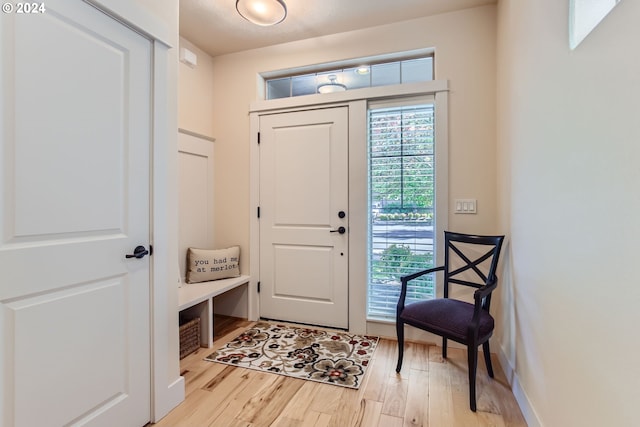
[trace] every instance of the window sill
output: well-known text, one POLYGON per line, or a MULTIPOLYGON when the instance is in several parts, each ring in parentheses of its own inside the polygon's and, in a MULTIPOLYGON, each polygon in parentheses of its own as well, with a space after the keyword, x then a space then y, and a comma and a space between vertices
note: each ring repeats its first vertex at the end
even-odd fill
POLYGON ((392 318, 381 318, 371 317, 367 317, 366 320, 367 322, 385 324, 395 324, 395 318, 391 319, 392 318))

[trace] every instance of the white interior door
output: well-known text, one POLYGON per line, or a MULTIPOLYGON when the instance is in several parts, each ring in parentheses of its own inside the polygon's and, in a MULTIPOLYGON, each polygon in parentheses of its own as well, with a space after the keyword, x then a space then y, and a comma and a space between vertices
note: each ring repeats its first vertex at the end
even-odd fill
POLYGON ((260 317, 348 329, 348 107, 334 108, 260 116, 260 317))
POLYGON ((44 13, 27 15, 3 14, 0 37, 2 51, 0 115, 2 146, 0 152, 0 272, 0 376, 2 425, 20 427, 78 425, 107 426, 143 426, 150 418, 150 289, 149 258, 125 258, 138 244, 150 248, 150 168, 151 42, 83 1, 49 0, 44 13))

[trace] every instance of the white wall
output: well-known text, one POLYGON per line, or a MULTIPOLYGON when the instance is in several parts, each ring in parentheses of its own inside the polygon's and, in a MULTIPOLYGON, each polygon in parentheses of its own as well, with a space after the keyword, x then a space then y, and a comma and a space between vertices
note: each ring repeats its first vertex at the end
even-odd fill
POLYGON ((180 37, 180 48, 186 48, 197 55, 197 65, 193 68, 180 61, 178 71, 178 127, 193 132, 212 138, 216 138, 213 122, 213 114, 214 96, 213 87, 214 77, 212 57, 187 40, 180 37))
POLYGON ((498 7, 498 77, 499 203, 501 227, 511 238, 502 279, 502 320, 507 323, 500 336, 504 358, 514 370, 515 392, 532 426, 640 426, 637 385, 640 375, 637 360, 640 289, 636 272, 640 223, 637 212, 640 208, 639 184, 640 132, 640 57, 638 53, 640 1, 624 1, 572 52, 568 43, 568 2, 553 0, 501 0, 498 7))
MULTIPOLYGON (((462 232, 491 233, 496 232, 496 136, 495 131, 496 7, 491 5, 372 28, 310 39, 232 54, 214 57, 214 125, 216 136, 216 189, 215 232, 217 245, 241 245, 241 269, 243 274, 249 274, 249 232, 250 216, 256 211, 249 206, 249 121, 248 112, 250 103, 263 98, 258 73, 382 54, 425 48, 435 48, 435 79, 449 81, 450 92, 449 99, 449 205, 457 198, 478 198, 478 215, 449 215, 449 228, 462 232)), ((369 333, 395 337, 395 326, 369 323, 369 333)), ((366 250, 364 242, 350 241, 350 254, 366 250)), ((358 289, 357 294, 366 295, 366 283, 352 283, 358 289)), ((363 324, 365 312, 360 314, 363 324)))
POLYGON ((178 257, 181 279, 185 283, 186 250, 189 246, 215 249, 214 218, 215 192, 213 188, 215 163, 214 165, 215 134, 213 123, 213 83, 214 79, 213 68, 213 58, 201 49, 180 36, 179 49, 186 48, 197 56, 197 66, 190 66, 180 61, 178 67, 178 128, 184 131, 179 136, 188 154, 183 153, 177 157, 179 166, 189 167, 189 170, 180 170, 179 219, 179 248, 178 257))
MULTIPOLYGON (((495 5, 478 8, 345 33, 311 39, 221 56, 214 58, 214 125, 216 136, 216 240, 219 245, 240 244, 243 255, 249 253, 249 216, 254 213, 249 206, 249 104, 264 97, 259 91, 258 74, 263 72, 400 51, 431 47, 435 48, 436 78, 450 80, 450 198, 478 198, 478 215, 450 216, 449 225, 459 231, 494 232, 496 227, 495 156, 495 5)), ((241 257, 241 268, 244 274, 248 273, 248 255, 241 257)))

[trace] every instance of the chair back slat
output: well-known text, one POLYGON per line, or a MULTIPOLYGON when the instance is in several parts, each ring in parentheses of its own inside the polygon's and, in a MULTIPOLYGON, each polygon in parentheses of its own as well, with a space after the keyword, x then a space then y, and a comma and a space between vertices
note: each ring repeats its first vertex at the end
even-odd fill
POLYGON ((449 298, 449 285, 453 284, 476 288, 484 287, 495 274, 504 236, 483 236, 463 234, 445 231, 444 295, 444 297, 449 298))

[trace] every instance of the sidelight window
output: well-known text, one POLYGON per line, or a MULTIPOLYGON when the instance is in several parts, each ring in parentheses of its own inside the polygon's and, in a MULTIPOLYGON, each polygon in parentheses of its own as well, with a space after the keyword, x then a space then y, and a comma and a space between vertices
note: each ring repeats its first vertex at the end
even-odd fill
MULTIPOLYGON (((400 288, 400 276, 434 266, 435 188, 435 170, 434 103, 422 101, 371 105, 368 112, 369 185, 368 288, 367 317, 371 319, 394 319, 400 288)), ((435 298, 435 285, 432 274, 410 282, 406 301, 435 298)))

